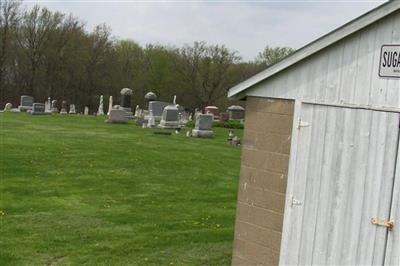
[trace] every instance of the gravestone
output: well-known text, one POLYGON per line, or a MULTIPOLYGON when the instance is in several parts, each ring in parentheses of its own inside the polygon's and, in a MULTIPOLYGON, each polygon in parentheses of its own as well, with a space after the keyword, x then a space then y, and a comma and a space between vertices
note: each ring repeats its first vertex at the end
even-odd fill
POLYGON ((179 110, 176 104, 172 104, 174 105, 169 105, 165 107, 162 114, 161 121, 159 125, 159 127, 164 128, 168 128, 173 129, 180 128, 179 117, 178 119, 179 114, 179 110))
POLYGON ((154 117, 153 116, 149 116, 147 124, 147 127, 152 128, 156 126, 156 122, 154 117))
POLYGON ((89 115, 89 107, 87 106, 85 106, 84 111, 84 115, 89 115))
POLYGON ((192 130, 192 136, 195 137, 205 138, 209 138, 213 137, 213 135, 212 126, 214 118, 212 114, 198 114, 196 117, 195 129, 192 130))
POLYGON ((242 107, 237 105, 233 105, 228 108, 229 120, 243 120, 245 116, 245 109, 242 107))
POLYGON ((144 96, 146 102, 157 101, 157 96, 156 94, 152 92, 148 92, 147 94, 146 92, 145 98, 144 96))
POLYGON ((42 115, 46 114, 45 112, 45 108, 46 108, 45 104, 41 103, 34 103, 32 109, 31 114, 34 115, 42 115))
POLYGON ((12 104, 11 103, 7 103, 5 106, 3 111, 6 112, 10 112, 12 108, 12 104))
POLYGON ((131 97, 133 93, 133 92, 131 89, 127 88, 123 88, 120 93, 121 93, 121 98, 120 107, 119 109, 123 110, 126 112, 126 116, 129 118, 133 118, 133 115, 131 105, 131 97))
POLYGON ((104 111, 103 107, 104 109, 103 102, 103 95, 100 95, 99 107, 98 108, 97 115, 104 115, 104 111))
POLYGON ((74 106, 74 104, 70 104, 69 114, 76 114, 75 104, 74 106))
POLYGON ((49 96, 47 101, 45 101, 45 112, 47 113, 51 113, 51 99, 49 96))
POLYGON ((184 110, 185 111, 180 112, 179 119, 181 125, 184 126, 189 122, 190 113, 184 110))
POLYGON ((20 106, 17 108, 22 112, 27 111, 31 111, 33 107, 34 98, 30 96, 24 95, 20 97, 20 106))
POLYGON ((151 116, 154 118, 155 122, 159 122, 161 119, 163 111, 166 106, 170 105, 170 103, 159 101, 152 101, 150 102, 149 103, 149 116, 151 116))
POLYGON ((109 113, 108 118, 106 121, 108 123, 128 123, 128 118, 125 111, 120 109, 111 109, 109 113))
POLYGON ((56 105, 57 105, 57 100, 53 100, 51 103, 51 113, 58 113, 58 109, 56 105))
POLYGON ((140 109, 139 105, 136 105, 134 115, 135 118, 138 118, 139 117, 139 113, 140 109))
POLYGON ((219 121, 221 122, 225 122, 229 120, 229 114, 226 112, 221 112, 219 115, 219 121))
POLYGON ((62 105, 60 113, 62 115, 66 115, 67 113, 67 108, 66 110, 67 106, 67 102, 64 100, 63 102, 62 100, 62 105))
POLYGON ((108 116, 110 112, 113 108, 113 96, 110 96, 109 99, 109 105, 107 114, 108 116))
POLYGON ((206 107, 205 108, 205 113, 207 114, 209 113, 214 115, 214 119, 218 119, 219 117, 219 108, 215 106, 208 106, 206 107))

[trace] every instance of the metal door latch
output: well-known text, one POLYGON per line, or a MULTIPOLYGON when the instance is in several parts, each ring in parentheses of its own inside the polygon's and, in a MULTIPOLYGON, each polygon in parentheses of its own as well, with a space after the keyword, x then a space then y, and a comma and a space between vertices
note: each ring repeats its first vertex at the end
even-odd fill
POLYGON ((307 127, 311 125, 307 122, 300 119, 302 118, 299 118, 298 120, 297 129, 299 129, 303 127, 307 127))
POLYGON ((372 224, 374 225, 386 227, 389 231, 393 231, 392 230, 394 226, 394 221, 390 220, 391 221, 384 220, 380 220, 377 218, 372 218, 371 221, 372 224))

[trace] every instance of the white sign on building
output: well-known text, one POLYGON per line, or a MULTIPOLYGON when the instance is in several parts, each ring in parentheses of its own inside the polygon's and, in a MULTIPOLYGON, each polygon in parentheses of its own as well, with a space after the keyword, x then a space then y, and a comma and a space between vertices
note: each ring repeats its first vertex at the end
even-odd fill
POLYGON ((379 71, 379 76, 381 77, 385 77, 400 78, 400 45, 383 45, 381 49, 381 53, 379 71))

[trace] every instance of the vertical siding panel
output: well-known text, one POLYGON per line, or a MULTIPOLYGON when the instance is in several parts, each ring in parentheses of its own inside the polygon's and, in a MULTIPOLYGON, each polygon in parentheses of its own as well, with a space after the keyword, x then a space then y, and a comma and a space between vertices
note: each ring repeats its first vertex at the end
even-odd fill
POLYGON ((368 105, 369 103, 369 97, 371 89, 372 76, 373 70, 376 66, 374 63, 375 48, 375 44, 377 32, 377 25, 375 24, 369 28, 361 33, 360 45, 359 54, 358 64, 356 76, 356 80, 354 98, 352 102, 357 104, 368 105))
POLYGON ((363 203, 362 199, 365 195, 364 186, 368 166, 369 136, 369 128, 371 121, 372 111, 356 110, 356 118, 357 124, 353 136, 353 142, 348 145, 353 145, 355 151, 352 154, 352 165, 348 177, 348 182, 349 192, 348 194, 345 212, 345 219, 343 222, 344 236, 347 236, 343 240, 341 253, 342 255, 342 263, 348 265, 355 265, 358 263, 355 252, 360 244, 359 241, 360 226, 362 222, 363 203))
POLYGON ((318 65, 317 77, 315 79, 313 83, 313 91, 314 95, 313 99, 319 102, 325 102, 326 96, 327 79, 329 62, 330 57, 323 53, 319 54, 320 59, 318 65))
POLYGON ((304 69, 295 67, 288 70, 287 69, 287 74, 288 78, 286 86, 283 88, 281 93, 277 93, 278 96, 285 97, 291 97, 291 95, 296 98, 299 97, 304 90, 304 86, 302 86, 304 77, 303 72, 304 74, 304 69))
POLYGON ((386 253, 385 260, 385 265, 400 265, 400 158, 399 154, 400 150, 400 142, 397 151, 398 155, 397 156, 396 170, 395 179, 392 202, 390 217, 391 220, 395 221, 395 225, 393 231, 388 233, 388 237, 386 253))
POLYGON ((341 44, 330 47, 328 53, 329 59, 326 92, 325 97, 325 102, 332 103, 337 103, 339 100, 340 89, 341 71, 341 67, 343 56, 343 45, 341 44))
MULTIPOLYGON (((300 242, 304 205, 290 207, 291 203, 289 201, 290 215, 290 226, 285 228, 285 234, 287 237, 285 240, 285 245, 284 256, 280 257, 282 258, 281 263, 285 265, 292 265, 297 264, 299 256, 300 242)), ((301 142, 298 143, 297 150, 301 152, 301 156, 296 157, 296 163, 295 167, 296 171, 296 178, 293 183, 292 188, 293 188, 292 192, 294 197, 302 202, 304 202, 305 197, 306 181, 309 160, 308 159, 310 152, 311 133, 310 127, 304 127, 299 130, 299 140, 301 137, 301 142)), ((300 116, 303 121, 312 121, 313 110, 312 106, 302 105, 301 108, 301 114, 300 116)))
POLYGON ((358 60, 358 51, 360 39, 360 33, 356 33, 353 35, 348 37, 344 42, 344 48, 343 59, 341 68, 342 74, 340 86, 340 103, 351 103, 354 98, 354 90, 356 82, 356 75, 358 60))
POLYGON ((308 160, 308 167, 306 185, 307 183, 305 194, 303 218, 303 225, 301 236, 301 241, 299 263, 303 265, 309 264, 312 260, 312 253, 316 221, 317 221, 318 203, 317 199, 319 195, 320 187, 322 164, 322 159, 324 154, 325 138, 326 125, 327 107, 316 106, 313 110, 313 120, 311 121, 312 135, 311 155, 314 160, 308 160), (313 125, 317 125, 314 128, 313 125))
POLYGON ((292 196, 294 192, 296 180, 297 168, 296 170, 297 160, 297 151, 299 147, 298 143, 299 131, 297 128, 298 120, 301 115, 301 107, 302 105, 300 101, 296 101, 294 108, 293 121, 290 152, 290 160, 289 164, 287 185, 286 198, 284 213, 284 218, 283 225, 281 246, 279 264, 284 265, 288 264, 291 260, 293 263, 292 252, 290 248, 292 244, 290 234, 292 233, 291 228, 293 223, 292 221, 297 218, 293 216, 299 213, 297 212, 293 213, 293 209, 291 205, 292 200, 292 196))
POLYGON ((312 264, 317 265, 321 265, 325 264, 326 253, 326 249, 328 241, 328 232, 332 214, 329 208, 331 200, 333 196, 333 192, 332 188, 335 180, 332 175, 332 169, 336 168, 337 154, 338 150, 336 149, 339 137, 341 136, 340 131, 336 130, 337 120, 341 121, 342 117, 336 115, 337 111, 335 108, 328 108, 327 115, 327 122, 326 120, 327 128, 325 134, 325 143, 322 166, 321 183, 320 188, 319 199, 326 199, 324 200, 317 200, 318 208, 316 227, 315 231, 316 231, 313 248, 312 264))
POLYGON ((326 75, 327 60, 330 58, 320 53, 314 57, 313 63, 307 65, 309 69, 305 85, 305 90, 303 91, 303 95, 304 99, 314 101, 322 98, 319 96, 323 93, 320 92, 326 88, 320 86, 321 81, 326 75))
POLYGON ((336 129, 343 132, 343 137, 339 143, 336 144, 340 147, 336 147, 340 150, 340 155, 337 167, 339 169, 335 169, 336 174, 332 176, 336 179, 335 185, 329 189, 334 190, 334 197, 330 209, 332 212, 332 220, 330 225, 327 258, 327 264, 335 264, 341 260, 341 248, 343 241, 343 222, 346 218, 345 215, 345 211, 343 207, 346 203, 348 190, 347 178, 351 165, 351 148, 348 144, 352 141, 354 130, 354 110, 344 108, 343 112, 344 122, 336 129))
MULTIPOLYGON (((387 79, 387 90, 386 105, 391 107, 395 107, 399 106, 400 88, 400 80, 398 79, 387 79)), ((395 16, 393 20, 392 33, 392 40, 391 44, 400 44, 400 12, 398 12, 398 16, 395 16)))
POLYGON ((387 91, 387 79, 379 77, 379 66, 380 60, 381 46, 386 43, 386 44, 390 44, 392 40, 393 17, 388 17, 387 19, 377 22, 378 26, 376 39, 375 46, 375 51, 374 60, 373 64, 374 66, 372 74, 372 84, 370 98, 370 105, 378 107, 385 106, 387 91))
MULTIPOLYGON (((380 175, 381 189, 373 196, 375 197, 374 208, 376 217, 382 219, 388 219, 390 214, 390 205, 392 194, 394 175, 396 152, 397 154, 397 146, 399 119, 398 114, 392 113, 380 113, 379 127, 382 134, 386 133, 385 137, 379 147, 379 154, 383 154, 382 158, 378 158, 379 165, 376 165, 376 169, 380 168, 380 172, 376 172, 375 178, 380 175)), ((385 247, 387 239, 387 229, 383 227, 378 227, 375 239, 375 247, 385 247)), ((384 249, 376 248, 374 254, 374 259, 372 263, 375 265, 378 264, 382 265, 384 261, 384 249)))
POLYGON ((360 227, 359 242, 364 244, 361 246, 357 247, 357 261, 359 261, 361 265, 366 265, 371 264, 373 254, 369 251, 373 249, 374 243, 370 240, 372 235, 374 239, 376 232, 376 227, 370 225, 366 222, 369 222, 372 214, 371 209, 375 199, 374 199, 373 195, 377 193, 380 189, 375 186, 379 186, 380 183, 378 178, 375 178, 375 170, 379 143, 378 142, 379 138, 378 137, 380 132, 377 126, 377 113, 372 113, 370 128, 368 133, 370 141, 369 140, 368 163, 367 173, 365 177, 364 191, 363 202, 363 212, 360 227))

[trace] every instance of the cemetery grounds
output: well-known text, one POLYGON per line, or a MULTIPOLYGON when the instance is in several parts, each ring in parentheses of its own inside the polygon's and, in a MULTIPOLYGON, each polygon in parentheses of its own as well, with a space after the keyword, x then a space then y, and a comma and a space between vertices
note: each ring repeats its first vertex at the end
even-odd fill
MULTIPOLYGON (((154 129, 144 129, 128 124, 105 124, 105 117, 83 116, 33 116, 26 113, 0 113, 0 265, 229 265, 231 258, 237 190, 240 165, 240 149, 226 144, 228 129, 214 128, 215 137, 211 139, 186 138, 185 131, 169 136, 153 134, 154 129)), ((234 130, 241 137, 241 130, 234 130)))

